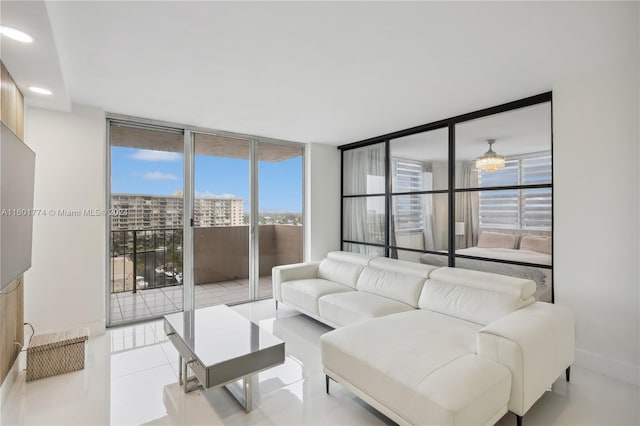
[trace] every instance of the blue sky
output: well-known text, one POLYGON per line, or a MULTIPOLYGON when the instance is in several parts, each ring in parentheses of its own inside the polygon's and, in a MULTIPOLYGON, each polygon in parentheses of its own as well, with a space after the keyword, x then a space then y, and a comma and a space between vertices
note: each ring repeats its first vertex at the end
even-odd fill
MULTIPOLYGON (((135 193, 159 195, 173 195, 174 190, 183 190, 183 154, 159 151, 152 151, 121 147, 112 147, 112 193, 135 193)), ((259 161, 259 211, 277 211, 302 212, 302 156, 278 162, 259 161)), ((249 160, 206 156, 196 156, 195 167, 195 186, 196 196, 219 196, 238 197, 245 200, 244 207, 246 212, 249 207, 249 160)))

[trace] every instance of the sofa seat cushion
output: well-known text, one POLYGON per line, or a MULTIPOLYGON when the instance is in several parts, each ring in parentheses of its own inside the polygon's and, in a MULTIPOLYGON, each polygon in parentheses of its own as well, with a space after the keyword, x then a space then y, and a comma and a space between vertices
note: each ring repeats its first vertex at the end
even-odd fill
POLYGON ((322 363, 327 371, 338 376, 409 422, 415 424, 472 424, 496 421, 505 413, 509 397, 511 379, 509 370, 498 364, 475 355, 475 345, 477 325, 463 320, 432 312, 420 310, 413 310, 408 312, 394 314, 349 325, 325 334, 321 338, 322 363))
POLYGON ((319 312, 321 317, 339 326, 343 326, 363 320, 382 316, 390 314, 414 310, 413 307, 401 302, 373 294, 361 291, 354 291, 352 292, 346 292, 336 293, 324 296, 319 299, 319 312))
POLYGON ((351 287, 323 279, 304 279, 288 281, 282 284, 282 299, 284 303, 290 304, 303 310, 317 315, 319 314, 318 299, 323 296, 334 293, 349 292, 355 291, 351 287))

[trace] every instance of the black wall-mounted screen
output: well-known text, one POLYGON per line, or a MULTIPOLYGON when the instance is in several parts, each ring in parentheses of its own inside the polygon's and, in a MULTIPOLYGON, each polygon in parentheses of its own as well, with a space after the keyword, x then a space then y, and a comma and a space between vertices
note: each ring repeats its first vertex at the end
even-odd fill
POLYGON ((24 143, 5 125, 1 123, 0 156, 0 182, 1 186, 0 201, 0 292, 31 266, 33 217, 34 173, 35 169, 35 153, 24 143))

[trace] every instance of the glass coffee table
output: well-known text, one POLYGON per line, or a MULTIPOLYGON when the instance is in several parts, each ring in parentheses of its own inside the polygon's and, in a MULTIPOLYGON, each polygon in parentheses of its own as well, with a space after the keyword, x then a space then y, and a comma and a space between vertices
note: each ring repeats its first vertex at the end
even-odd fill
POLYGON ((165 315, 164 320, 164 328, 165 332, 179 353, 179 382, 185 392, 189 392, 201 386, 206 389, 225 386, 248 412, 252 411, 254 387, 254 375, 261 371, 284 363, 285 343, 264 330, 240 314, 225 305, 211 307, 165 315), (238 390, 233 384, 242 379, 242 389, 238 390), (189 370, 193 372, 194 377, 187 374, 189 370))

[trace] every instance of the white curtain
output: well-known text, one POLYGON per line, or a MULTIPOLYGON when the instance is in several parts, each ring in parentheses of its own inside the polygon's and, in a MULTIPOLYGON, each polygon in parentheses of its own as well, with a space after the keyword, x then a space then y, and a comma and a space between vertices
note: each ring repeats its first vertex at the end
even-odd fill
MULTIPOLYGON (((434 194, 426 194, 421 196, 424 201, 423 207, 424 233, 424 248, 427 250, 436 250, 436 246, 435 233, 436 233, 435 224, 433 200, 434 194)), ((422 191, 433 190, 433 174, 430 165, 423 163, 422 180, 422 191)))
MULTIPOLYGON (((459 248, 473 247, 477 245, 479 226, 479 192, 475 191, 471 192, 456 193, 456 222, 460 222, 464 223, 464 236, 456 236, 457 242, 461 242, 459 248)), ((478 174, 473 162, 462 162, 456 165, 457 171, 457 188, 474 188, 478 187, 478 174)))
MULTIPOLYGON (((371 146, 345 151, 343 158, 344 173, 343 178, 343 187, 344 195, 385 194, 385 144, 377 144, 371 146)), ((385 199, 383 195, 376 197, 364 197, 344 198, 344 216, 343 220, 344 228, 344 238, 353 241, 385 244, 385 199)), ((366 247, 358 246, 360 251, 366 250, 366 247)))
POLYGON ((377 144, 366 147, 345 151, 343 159, 344 177, 343 187, 345 195, 381 194, 385 192, 385 148, 384 144, 377 144))

